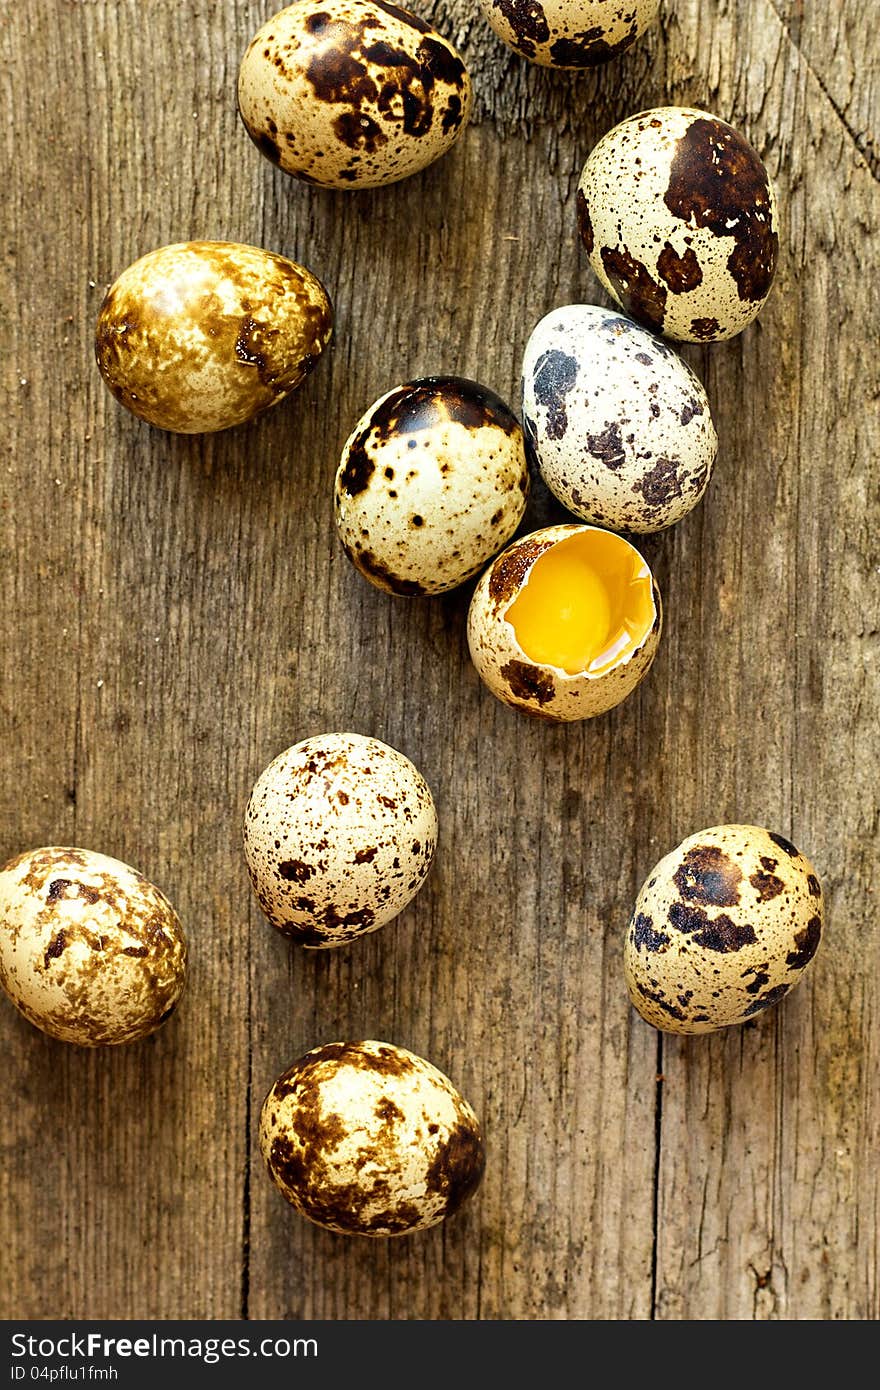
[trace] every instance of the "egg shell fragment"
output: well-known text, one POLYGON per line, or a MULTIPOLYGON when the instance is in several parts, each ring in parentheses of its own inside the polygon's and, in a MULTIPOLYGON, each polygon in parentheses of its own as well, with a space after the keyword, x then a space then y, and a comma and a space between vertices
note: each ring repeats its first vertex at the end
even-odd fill
POLYGON ((376 587, 397 595, 425 595, 446 592, 479 572, 513 535, 524 513, 529 481, 523 433, 516 417, 497 394, 462 377, 437 376, 418 380, 386 392, 361 418, 344 446, 335 485, 335 515, 339 535, 351 563, 376 587))
POLYGON ((261 909, 272 925, 304 946, 316 948, 336 947, 377 929, 397 916, 421 888, 432 863, 437 841, 437 816, 430 790, 420 772, 404 755, 378 740, 355 733, 330 733, 309 738, 282 752, 259 776, 250 797, 244 817, 244 848, 250 878, 261 909))
POLYGON ((433 1226, 454 1214, 478 1187, 484 1168, 484 1148, 477 1117, 447 1077, 425 1059, 392 1044, 372 1041, 327 1044, 304 1055, 274 1083, 261 1109, 260 1148, 274 1184, 301 1215, 334 1232, 378 1237, 403 1235, 433 1226))
POLYGON ((624 971, 631 1002, 643 1018, 658 1030, 683 1034, 700 1034, 747 1022, 780 1000, 799 982, 815 955, 823 934, 824 912, 822 891, 811 862, 783 837, 758 826, 733 824, 713 827, 690 836, 655 866, 641 888, 624 941, 624 971))
POLYGON ((333 310, 325 288, 311 272, 286 258, 257 247, 233 243, 197 241, 169 245, 150 252, 124 270, 105 295, 96 327, 96 356, 101 375, 114 397, 136 416, 159 428, 185 434, 214 432, 245 423, 291 394, 316 364, 332 334, 333 310))
POLYGON ((388 185, 421 171, 449 150, 467 124, 472 100, 470 77, 456 48, 424 20, 384 0, 300 0, 272 17, 254 36, 241 62, 238 83, 238 107, 247 132, 265 156, 289 174, 319 186, 348 190, 388 185))
POLYGON ((525 351, 522 374, 524 425, 545 482, 560 502, 581 519, 617 531, 641 533, 656 532, 681 520, 704 497, 717 451, 717 438, 705 389, 687 364, 665 344, 623 315, 594 305, 561 306, 544 317, 532 332, 525 351))
POLYGON ((127 864, 93 851, 66 847, 43 847, 17 856, 0 869, 0 984, 18 1010, 34 1025, 55 1039, 88 1047, 133 1042, 155 1031, 174 1011, 185 985, 187 950, 183 931, 176 913, 160 890, 127 864))
POLYGON ((710 113, 686 107, 661 107, 631 116, 609 131, 594 148, 584 166, 576 198, 579 232, 598 280, 624 310, 653 331, 682 341, 716 341, 737 335, 756 317, 770 292, 778 257, 778 214, 775 194, 765 167, 755 150, 735 128, 710 113))
POLYGON ((505 616, 526 585, 533 565, 550 548, 571 536, 600 528, 572 525, 560 525, 539 530, 515 540, 485 571, 475 590, 468 613, 467 634, 471 658, 481 679, 499 700, 534 717, 557 722, 568 722, 602 715, 628 697, 646 675, 656 654, 662 627, 662 605, 656 582, 651 578, 654 618, 649 630, 628 657, 608 671, 593 676, 586 671, 570 674, 560 668, 533 662, 520 647, 513 627, 505 616))
POLYGON ((660 0, 480 0, 480 8, 496 34, 518 54, 539 65, 559 69, 584 69, 602 64, 627 51, 656 19, 660 0))

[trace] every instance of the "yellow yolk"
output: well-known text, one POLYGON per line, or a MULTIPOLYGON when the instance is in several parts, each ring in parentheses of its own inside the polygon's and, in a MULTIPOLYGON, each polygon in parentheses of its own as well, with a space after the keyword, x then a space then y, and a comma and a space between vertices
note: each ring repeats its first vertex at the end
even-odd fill
POLYGON ((650 571, 641 556, 626 541, 614 534, 595 529, 556 543, 536 560, 521 591, 504 616, 515 630, 518 645, 533 662, 562 669, 570 674, 584 673, 599 674, 612 668, 641 643, 653 624, 655 612, 650 571))

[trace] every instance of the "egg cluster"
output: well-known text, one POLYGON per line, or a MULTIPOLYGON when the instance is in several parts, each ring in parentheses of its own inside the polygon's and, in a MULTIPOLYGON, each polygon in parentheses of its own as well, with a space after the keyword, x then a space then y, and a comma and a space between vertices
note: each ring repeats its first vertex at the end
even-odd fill
MULTIPOLYGON (((681 523, 707 492, 718 444, 707 392, 665 339, 706 343, 738 334, 755 318, 769 294, 779 249, 775 195, 760 157, 734 127, 705 111, 665 106, 628 117, 601 139, 585 163, 576 195, 577 230, 599 283, 625 312, 585 303, 556 306, 530 332, 522 363, 522 418, 487 385, 448 373, 391 384, 352 426, 340 455, 331 499, 339 540, 356 570, 374 587, 399 599, 439 595, 477 579, 468 606, 467 639, 476 674, 502 703, 535 718, 561 724, 601 716, 633 694, 651 667, 661 639, 664 606, 649 564, 630 539, 681 523), (528 505, 529 459, 573 521, 518 534, 528 505)), ((154 249, 130 265, 107 291, 95 330, 98 367, 113 396, 137 417, 166 431, 202 433, 240 426, 294 393, 330 344, 334 314, 327 290, 311 270, 267 249, 234 243, 191 241, 154 249)), ((299 0, 265 22, 245 49, 237 78, 240 116, 255 146, 281 170, 308 184, 349 191, 384 186, 422 171, 458 141, 471 112, 471 79, 456 47, 425 21, 383 0, 299 0)), ((433 1064, 392 1043, 364 1040, 326 1043, 305 1053, 274 1081, 261 1110, 260 1146, 273 1183, 298 1212, 330 1230, 376 1237, 424 1230, 454 1213, 479 1185, 485 1161, 480 1125, 468 1102, 433 1064)), ((398 919, 426 883, 437 849, 439 818, 428 782, 403 753, 359 732, 313 734, 278 753, 257 777, 243 814, 244 857, 256 900, 268 921, 291 941, 310 949, 342 948, 398 919)), ((721 825, 693 834, 657 864, 639 894, 623 940, 623 977, 637 1012, 658 1030, 699 1034, 746 1022, 785 996, 814 958, 823 932, 823 895, 812 865, 787 839, 756 825, 721 825)), ((159 889, 127 865, 88 850, 49 847, 21 855, 0 870, 0 984, 25 1018, 54 1038, 86 1046, 134 1042, 158 1028, 174 1011, 186 978, 186 944, 179 919, 159 889)), ((543 0, 527 4, 479 0, 493 30, 522 57, 549 68, 587 68, 625 51, 655 19, 658 0, 543 0)))

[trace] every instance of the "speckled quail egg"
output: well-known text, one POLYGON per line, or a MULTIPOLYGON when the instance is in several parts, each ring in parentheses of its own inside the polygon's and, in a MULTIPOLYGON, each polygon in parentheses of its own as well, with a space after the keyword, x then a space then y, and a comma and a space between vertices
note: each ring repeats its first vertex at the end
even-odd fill
POLYGON ((656 865, 641 888, 624 941, 624 971, 632 1003, 644 1019, 658 1029, 683 1034, 704 1033, 746 1022, 783 998, 799 982, 819 947, 823 929, 823 896, 813 865, 785 837, 753 825, 730 824, 713 827, 690 836, 656 865))
POLYGON ((532 333, 525 351, 522 379, 524 423, 544 480, 561 503, 584 520, 618 531, 655 532, 680 520, 699 502, 707 488, 717 449, 717 438, 704 388, 686 363, 659 339, 624 316, 595 306, 579 304, 560 307, 543 318, 532 333))
POLYGON ((472 87, 464 64, 455 47, 424 20, 384 0, 299 0, 271 18, 254 36, 241 63, 238 84, 239 109, 246 129, 262 153, 288 173, 313 184, 340 189, 360 189, 390 184, 420 171, 448 151, 468 122, 472 87))
POLYGON ((315 365, 332 334, 333 311, 324 287, 308 269, 261 248, 233 243, 196 241, 169 245, 150 252, 128 267, 108 290, 100 311, 96 332, 96 356, 103 380, 115 398, 135 415, 160 428, 179 433, 209 433, 242 424, 290 395, 315 365))
POLYGON ((468 640, 472 660, 481 679, 500 700, 533 716, 569 722, 602 714, 629 696, 648 671, 657 649, 662 623, 660 595, 646 561, 628 541, 609 531, 589 526, 563 525, 542 529, 514 541, 485 571, 474 593, 468 613, 468 640))
POLYGON ((275 1185, 300 1214, 331 1231, 377 1237, 402 1235, 433 1226, 455 1213, 478 1186, 484 1169, 484 1149, 477 1117, 449 1079, 429 1062, 398 1046, 371 1041, 331 1043, 308 1052, 276 1080, 261 1109, 260 1147, 275 1185))
POLYGON ((480 7, 495 33, 520 55, 539 65, 562 69, 589 68, 606 62, 627 50, 656 18, 659 10, 659 0, 479 0, 480 7))
POLYGON ((99 853, 76 848, 44 847, 19 855, 0 869, 0 983, 12 1002, 31 1023, 55 1039, 88 1047, 133 1042, 153 1032, 171 1015, 184 989, 187 952, 183 931, 176 913, 159 889, 128 865, 99 853))
POLYGON ((335 511, 338 532, 350 560, 371 583, 388 592, 400 595, 438 594, 453 588, 480 571, 513 535, 524 512, 528 487, 528 468, 521 425, 506 404, 489 389, 462 378, 437 376, 423 379, 393 389, 378 400, 359 421, 345 445, 336 478, 335 511))
POLYGON ((383 926, 399 914, 420 889, 430 869, 437 841, 437 818, 432 795, 422 775, 404 755, 376 739, 348 732, 323 734, 306 739, 277 756, 256 780, 247 806, 244 821, 244 851, 253 888, 262 909, 272 925, 304 946, 318 948, 339 946, 383 926))
POLYGON ((765 166, 754 149, 737 130, 712 114, 688 108, 662 107, 631 116, 608 132, 596 145, 584 166, 576 199, 579 230, 593 269, 603 286, 627 312, 652 330, 685 342, 727 339, 742 331, 757 315, 769 294, 778 259, 778 224, 776 200, 765 166))

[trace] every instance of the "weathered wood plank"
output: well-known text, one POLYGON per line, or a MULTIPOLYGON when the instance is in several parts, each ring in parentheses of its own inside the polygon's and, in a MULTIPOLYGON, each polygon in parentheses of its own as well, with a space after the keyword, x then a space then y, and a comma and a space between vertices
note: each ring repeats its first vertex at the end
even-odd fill
MULTIPOLYGON (((0 138, 19 175, 8 200, 1 283, 10 444, 2 475, 3 847, 74 840, 132 861, 169 891, 191 933, 194 972, 182 1012, 152 1043, 100 1058, 54 1045, 1 1008, 4 1068, 0 1179, 4 1315, 472 1317, 863 1317, 877 1314, 877 939, 870 906, 876 886, 877 425, 862 406, 878 392, 864 346, 878 297, 868 274, 878 188, 861 154, 874 106, 867 23, 853 2, 827 16, 791 0, 679 0, 640 46, 610 68, 580 77, 540 73, 508 54, 465 0, 416 5, 462 44, 478 85, 477 122, 445 162, 392 190, 344 198, 296 185, 261 161, 236 122, 233 84, 240 50, 268 9, 256 1, 154 5, 58 2, 3 19, 0 64, 12 119, 0 138), (781 278, 759 323, 735 342, 686 354, 707 382, 723 447, 706 502, 672 533, 645 542, 666 599, 667 632, 653 672, 635 698, 603 720, 566 730, 533 727, 495 703, 474 677, 463 640, 467 593, 414 603, 385 599, 351 571, 335 540, 329 496, 339 447, 360 411, 397 380, 456 369, 518 403, 518 363, 531 326, 555 304, 598 295, 573 234, 573 192, 595 138, 628 112, 667 100, 706 105, 740 124, 766 156, 786 208, 781 278), (124 415, 103 392, 91 360, 91 332, 104 284, 143 250, 192 235, 250 240, 300 258, 326 281, 338 308, 336 345, 296 399, 250 428, 200 441, 162 436, 124 415), (485 1119, 490 1160, 481 1196, 446 1228, 396 1243, 347 1241, 312 1228, 285 1207, 264 1176, 254 1140, 259 1105, 274 1076, 307 1046, 355 1034, 385 1037, 421 1052, 450 1073, 485 1119), (780 1011, 724 1038, 663 1043, 627 1009, 618 953, 631 901, 651 863, 692 829, 727 818, 761 819, 790 834, 818 863, 832 906, 828 945, 811 980, 780 1011), (296 951, 266 926, 250 899, 239 844, 240 815, 254 776, 287 743, 329 728, 357 728, 398 746, 420 765, 438 797, 442 841, 430 883, 396 925, 334 954, 296 951), (36 80, 23 81, 23 62, 37 52, 36 80)), ((527 524, 562 516, 536 486, 527 524)))

